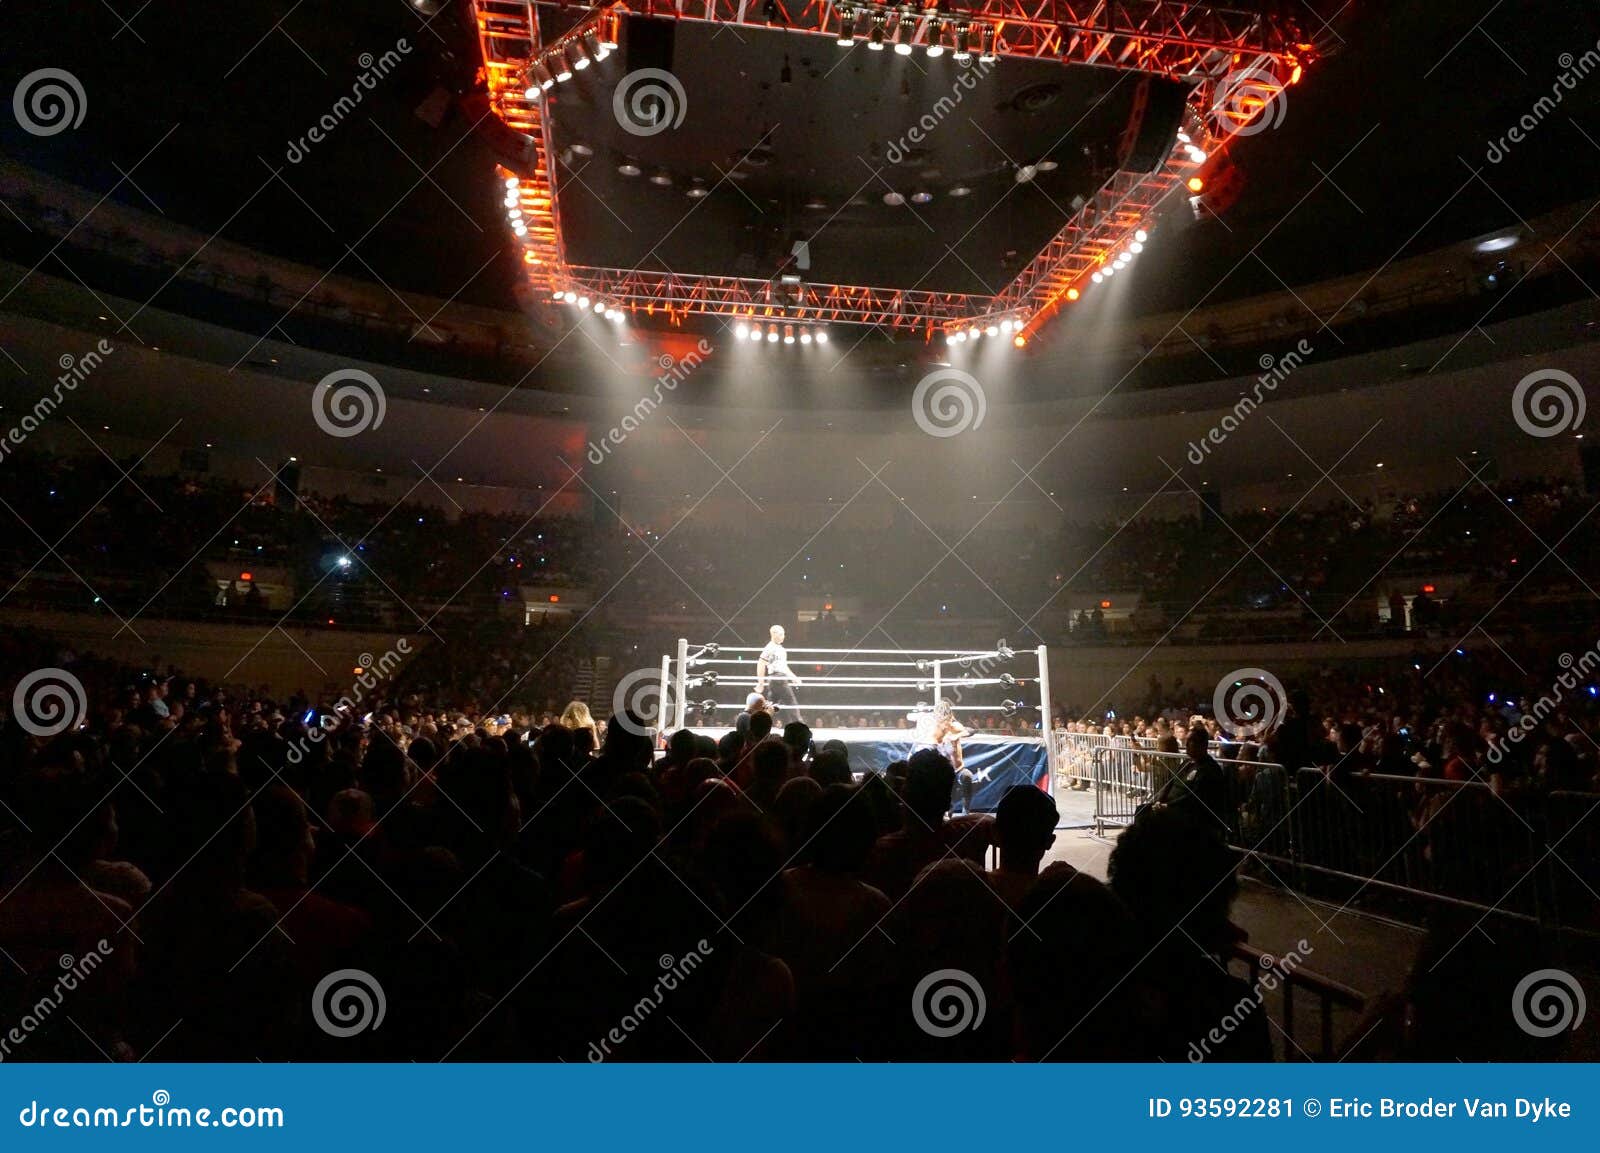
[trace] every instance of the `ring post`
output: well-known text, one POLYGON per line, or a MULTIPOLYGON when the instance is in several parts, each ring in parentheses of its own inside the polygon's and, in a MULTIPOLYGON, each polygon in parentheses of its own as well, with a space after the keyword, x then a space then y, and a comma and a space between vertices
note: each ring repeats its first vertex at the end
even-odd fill
POLYGON ((658 706, 657 724, 658 738, 664 741, 665 735, 665 726, 668 716, 668 706, 672 698, 671 693, 672 685, 670 669, 670 656, 663 653, 660 669, 660 702, 658 706))
POLYGON ((1041 718, 1041 735, 1044 739, 1047 755, 1048 793, 1054 798, 1056 790, 1057 753, 1053 731, 1053 711, 1051 701, 1047 647, 1042 644, 1036 647, 1041 718))
POLYGON ((675 680, 676 699, 675 704, 675 729, 682 729, 686 722, 686 680, 688 653, 688 641, 680 637, 677 643, 677 670, 675 680))

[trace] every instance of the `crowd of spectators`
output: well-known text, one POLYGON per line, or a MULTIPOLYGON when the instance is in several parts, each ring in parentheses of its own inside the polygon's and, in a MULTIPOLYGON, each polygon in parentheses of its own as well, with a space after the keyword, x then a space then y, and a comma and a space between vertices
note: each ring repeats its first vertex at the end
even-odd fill
POLYGON ((520 617, 522 587, 584 589, 599 602, 593 616, 622 631, 639 628, 637 604, 663 615, 722 621, 724 613, 791 615, 796 597, 849 600, 854 612, 836 621, 831 639, 849 644, 875 624, 999 621, 1016 633, 1039 627, 1037 611, 1095 597, 1093 608, 1071 614, 1065 638, 1099 642, 1167 635, 1179 640, 1234 635, 1240 627, 1302 637, 1329 626, 1343 636, 1471 623, 1515 584, 1524 622, 1565 619, 1573 596, 1598 577, 1592 533, 1570 533, 1588 507, 1574 483, 1556 480, 1472 484, 1455 492, 1402 496, 1380 506, 1333 497, 1331 503, 1177 518, 1098 523, 1040 522, 1025 532, 983 524, 950 556, 943 541, 915 523, 854 530, 835 525, 815 535, 757 521, 732 532, 692 521, 659 531, 615 519, 484 513, 293 493, 264 475, 255 487, 196 474, 160 475, 101 456, 58 457, 23 449, 0 477, 0 496, 26 525, 0 539, 0 568, 11 604, 89 607, 96 595, 119 614, 250 615, 314 624, 414 624, 444 609, 476 619, 500 609, 520 617), (283 586, 272 600, 217 583, 237 571, 271 570, 283 586), (1097 618, 1100 598, 1114 599, 1120 608, 1097 618), (1390 599, 1387 627, 1378 608, 1380 587, 1390 599), (1408 621, 1403 596, 1420 596, 1408 621), (73 573, 90 574, 93 593, 73 573))

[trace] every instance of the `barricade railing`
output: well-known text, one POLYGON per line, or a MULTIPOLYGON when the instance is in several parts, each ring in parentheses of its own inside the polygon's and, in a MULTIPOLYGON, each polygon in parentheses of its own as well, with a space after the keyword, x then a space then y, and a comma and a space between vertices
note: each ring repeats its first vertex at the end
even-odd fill
MULTIPOLYGON (((1404 903, 1416 901, 1453 905, 1551 926, 1600 934, 1600 902, 1594 901, 1591 877, 1600 876, 1600 793, 1499 789, 1482 780, 1458 781, 1304 768, 1291 772, 1277 764, 1218 759, 1225 777, 1223 812, 1216 813, 1230 843, 1246 855, 1246 869, 1262 879, 1343 905, 1388 894, 1404 903)), ((1184 754, 1157 750, 1148 739, 1057 731, 1058 764, 1073 783, 1086 771, 1095 795, 1095 832, 1127 826, 1184 761, 1184 754)))

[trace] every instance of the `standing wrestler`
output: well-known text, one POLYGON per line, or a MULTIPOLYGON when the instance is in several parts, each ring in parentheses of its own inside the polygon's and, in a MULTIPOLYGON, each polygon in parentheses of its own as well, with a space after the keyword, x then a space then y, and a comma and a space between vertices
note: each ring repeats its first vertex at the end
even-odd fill
POLYGON ((784 644, 786 633, 782 625, 772 625, 769 631, 770 641, 760 654, 757 663, 755 692, 763 694, 772 706, 792 711, 792 720, 803 720, 794 689, 803 683, 790 669, 784 644))
POLYGON ((917 725, 917 748, 931 747, 945 756, 955 770, 951 806, 952 816, 956 811, 958 803, 962 812, 970 813, 975 783, 978 778, 972 771, 965 768, 961 740, 972 732, 956 718, 953 703, 948 699, 942 699, 928 712, 911 714, 911 718, 917 725))

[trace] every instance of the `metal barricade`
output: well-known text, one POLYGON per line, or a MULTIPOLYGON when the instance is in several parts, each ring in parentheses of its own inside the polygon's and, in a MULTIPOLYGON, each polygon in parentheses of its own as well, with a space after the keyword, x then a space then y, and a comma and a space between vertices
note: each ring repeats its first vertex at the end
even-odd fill
MULTIPOLYGON (((1498 793, 1490 784, 1374 774, 1339 774, 1315 767, 1289 771, 1281 765, 1218 759, 1225 776, 1223 811, 1215 815, 1226 826, 1228 841, 1246 856, 1246 869, 1264 880, 1342 904, 1389 895, 1410 912, 1412 900, 1447 904, 1600 935, 1600 907, 1592 878, 1600 876, 1600 794, 1572 791, 1498 793)), ((1126 827, 1184 760, 1183 754, 1156 751, 1147 740, 1061 731, 1062 763, 1086 765, 1095 795, 1095 832, 1126 827)))

